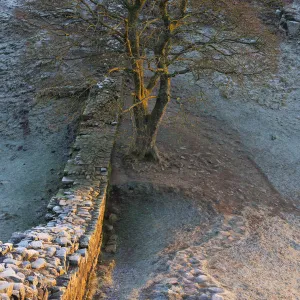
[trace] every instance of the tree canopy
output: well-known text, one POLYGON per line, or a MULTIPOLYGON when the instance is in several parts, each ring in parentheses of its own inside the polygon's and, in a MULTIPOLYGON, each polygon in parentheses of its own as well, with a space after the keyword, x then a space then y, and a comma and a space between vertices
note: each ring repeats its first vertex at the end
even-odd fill
POLYGON ((57 0, 42 0, 35 2, 35 8, 39 9, 43 8, 47 14, 43 19, 46 27, 69 38, 69 49, 86 45, 87 41, 97 47, 105 48, 114 59, 116 65, 107 72, 121 71, 133 80, 133 100, 131 108, 134 114, 136 134, 134 147, 131 152, 140 158, 160 159, 156 147, 156 138, 159 126, 171 97, 171 81, 173 77, 191 72, 197 77, 207 76, 212 72, 217 72, 240 78, 257 75, 267 71, 276 65, 277 39, 259 19, 255 4, 248 1, 238 0, 82 0, 69 0, 62 3, 57 0), (66 21, 62 24, 57 15, 65 17, 66 21))

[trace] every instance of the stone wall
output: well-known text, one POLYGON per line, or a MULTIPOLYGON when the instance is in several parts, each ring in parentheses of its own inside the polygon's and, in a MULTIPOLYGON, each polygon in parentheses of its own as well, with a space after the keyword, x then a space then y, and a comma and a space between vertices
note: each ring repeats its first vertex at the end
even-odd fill
POLYGON ((0 243, 0 299, 83 299, 87 282, 90 274, 96 264, 100 252, 102 228, 108 182, 110 160, 116 132, 118 99, 117 84, 107 80, 103 84, 91 90, 80 126, 79 132, 66 165, 62 181, 63 187, 50 201, 48 206, 49 212, 46 216, 48 224, 37 226, 22 233, 18 232, 14 233, 9 243, 0 243))

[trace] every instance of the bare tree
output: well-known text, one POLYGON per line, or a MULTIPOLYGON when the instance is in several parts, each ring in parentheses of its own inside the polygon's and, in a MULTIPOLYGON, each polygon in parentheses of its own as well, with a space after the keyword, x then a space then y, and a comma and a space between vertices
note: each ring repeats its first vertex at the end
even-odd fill
MULTIPOLYGON (((253 76, 265 72, 272 66, 276 65, 276 39, 261 22, 253 5, 249 1, 237 0, 69 0, 64 2, 64 13, 68 12, 69 23, 57 25, 63 27, 62 31, 71 36, 83 32, 88 38, 96 43, 100 40, 119 57, 117 66, 109 72, 121 71, 133 78, 133 102, 130 108, 133 112, 135 123, 135 141, 132 153, 141 159, 148 159, 159 160, 159 156, 156 146, 156 139, 159 127, 171 97, 171 82, 174 77, 191 72, 196 76, 208 76, 208 72, 218 72, 241 78, 245 76, 253 76), (75 32, 73 28, 81 28, 75 32)), ((48 13, 58 14, 55 8, 55 0, 47 1, 36 1, 49 8, 48 13)))

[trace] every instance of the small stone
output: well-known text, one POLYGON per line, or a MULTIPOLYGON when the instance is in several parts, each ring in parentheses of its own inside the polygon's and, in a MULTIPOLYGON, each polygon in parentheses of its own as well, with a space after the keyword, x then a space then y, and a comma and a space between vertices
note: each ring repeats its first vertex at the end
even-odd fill
POLYGON ((8 258, 6 260, 5 258, 3 262, 7 264, 12 264, 18 266, 23 262, 14 259, 8 258))
POLYGON ((4 278, 15 275, 16 274, 14 270, 11 268, 7 268, 2 272, 0 274, 0 278, 4 278))
POLYGON ((194 258, 190 258, 189 261, 191 264, 199 264, 200 262, 198 259, 194 258))
POLYGON ((62 210, 61 206, 55 206, 55 208, 54 206, 52 210, 56 213, 58 214, 63 212, 63 208, 62 210))
POLYGON ((19 247, 26 248, 29 246, 29 241, 28 240, 24 240, 18 243, 18 245, 19 247))
POLYGON ((53 278, 47 277, 49 278, 46 278, 45 277, 44 282, 47 286, 48 287, 52 287, 56 285, 56 283, 57 283, 55 278, 53 278))
POLYGON ((45 241, 46 242, 50 242, 52 240, 52 236, 46 233, 38 233, 37 236, 38 239, 41 240, 45 241))
POLYGON ((174 277, 175 278, 168 278, 163 281, 167 284, 175 285, 178 284, 178 279, 174 277))
POLYGON ((65 176, 65 177, 62 178, 62 182, 64 185, 68 185, 73 184, 74 180, 70 178, 65 176))
POLYGON ((39 252, 35 250, 31 249, 29 249, 24 252, 24 256, 27 260, 31 260, 29 259, 37 257, 39 256, 39 252))
POLYGON ((25 286, 25 299, 32 299, 34 298, 36 294, 35 290, 30 287, 25 285, 24 288, 25 286))
POLYGON ((209 300, 209 298, 206 294, 202 294, 199 299, 200 300, 209 300))
POLYGON ((19 272, 17 274, 18 278, 19 277, 24 280, 25 280, 26 277, 23 273, 19 272))
POLYGON ((86 257, 87 255, 87 249, 83 248, 85 249, 80 249, 76 252, 79 253, 81 256, 86 257))
POLYGON ((13 288, 13 290, 17 292, 19 297, 19 298, 17 296, 17 299, 21 299, 25 299, 25 287, 23 283, 14 283, 13 288))
POLYGON ((223 297, 217 294, 214 294, 211 299, 212 300, 223 300, 223 297))
POLYGON ((14 284, 12 283, 10 283, 6 281, 0 281, 0 293, 2 293, 6 294, 10 297, 12 293, 14 284))
POLYGON ((31 263, 28 261, 23 261, 22 265, 20 266, 24 269, 30 269, 31 267, 31 263))
POLYGON ((28 276, 27 279, 30 283, 36 286, 38 284, 38 280, 37 276, 28 276))
POLYGON ((24 251, 27 250, 25 247, 17 247, 15 250, 16 253, 18 254, 23 255, 24 251))
POLYGON ((193 272, 194 276, 201 275, 203 275, 203 271, 197 268, 193 269, 193 272))
MULTIPOLYGON (((10 297, 6 294, 0 294, 0 299, 3 300, 10 300, 10 297)), ((12 295, 12 294, 11 293, 11 295, 12 295)))
POLYGON ((38 259, 31 264, 31 267, 34 269, 40 269, 45 267, 46 266, 46 262, 45 259, 41 258, 38 259))
POLYGON ((69 257, 69 261, 71 265, 78 266, 82 258, 80 254, 75 254, 69 257))
POLYGON ((48 247, 46 250, 48 256, 52 257, 56 252, 56 248, 54 247, 48 247))
POLYGON ((68 246, 72 245, 72 243, 68 238, 64 237, 60 237, 55 240, 60 246, 68 246))
POLYGON ((199 283, 203 283, 207 281, 208 279, 208 277, 204 275, 199 275, 201 276, 197 276, 195 279, 196 282, 199 283))
POLYGON ((221 288, 217 287, 209 287, 208 290, 209 292, 214 293, 222 293, 225 291, 221 288))
POLYGON ((66 248, 62 248, 58 250, 57 249, 56 255, 58 258, 65 259, 67 254, 67 250, 66 248))
POLYGON ((12 251, 13 247, 13 244, 11 243, 4 243, 3 245, 7 247, 8 247, 9 251, 12 251))

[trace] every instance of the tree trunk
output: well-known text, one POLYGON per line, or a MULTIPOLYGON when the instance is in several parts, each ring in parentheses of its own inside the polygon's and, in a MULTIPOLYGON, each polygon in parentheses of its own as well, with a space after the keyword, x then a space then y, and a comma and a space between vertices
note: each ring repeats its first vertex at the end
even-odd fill
POLYGON ((135 116, 136 132, 135 143, 133 151, 134 154, 141 159, 151 160, 155 161, 159 161, 160 157, 156 145, 156 140, 159 126, 162 120, 166 110, 168 104, 170 100, 170 79, 167 74, 161 76, 159 89, 158 94, 155 105, 151 113, 146 115, 136 113, 135 116))

